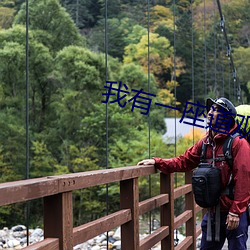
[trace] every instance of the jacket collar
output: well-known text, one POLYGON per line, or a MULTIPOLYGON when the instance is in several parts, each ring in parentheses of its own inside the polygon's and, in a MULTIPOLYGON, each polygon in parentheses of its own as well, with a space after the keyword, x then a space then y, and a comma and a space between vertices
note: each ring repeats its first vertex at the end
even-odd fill
POLYGON ((234 126, 230 128, 229 132, 221 133, 223 132, 219 133, 220 132, 216 133, 213 137, 212 132, 213 132, 211 128, 209 128, 209 130, 207 134, 207 142, 211 142, 215 141, 224 140, 230 135, 228 134, 232 134, 235 129, 237 128, 237 124, 234 125, 234 126))

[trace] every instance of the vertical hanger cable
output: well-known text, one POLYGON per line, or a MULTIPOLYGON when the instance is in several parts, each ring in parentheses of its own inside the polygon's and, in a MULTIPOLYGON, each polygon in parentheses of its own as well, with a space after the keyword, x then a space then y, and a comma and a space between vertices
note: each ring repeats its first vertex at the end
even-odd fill
MULTIPOLYGON (((173 44, 174 49, 173 62, 174 66, 173 73, 174 89, 175 103, 175 107, 176 107, 177 103, 176 98, 177 100, 177 94, 176 77, 176 2, 177 1, 173 0, 173 26, 174 24, 173 40, 174 46, 173 44)), ((176 157, 177 154, 177 113, 176 109, 175 110, 175 131, 175 148, 174 153, 176 157)), ((176 232, 175 245, 178 245, 179 240, 178 237, 178 232, 176 228, 175 234, 176 232)), ((177 173, 175 173, 175 187, 177 187, 177 173)))
POLYGON ((204 0, 204 88, 205 90, 204 92, 205 96, 205 100, 207 97, 207 52, 206 35, 206 0, 204 0))
POLYGON ((214 17, 214 91, 217 97, 217 38, 216 25, 217 27, 216 22, 215 5, 215 0, 213 1, 214 17))
MULTIPOLYGON (((29 0, 26 0, 26 45, 25 49, 26 57, 26 123, 25 121, 26 125, 26 174, 25 179, 29 179, 29 0)), ((30 203, 28 202, 26 202, 25 210, 26 216, 26 226, 27 234, 26 232, 27 241, 27 245, 29 245, 29 217, 30 203)))
MULTIPOLYGON (((195 101, 195 96, 194 79, 194 29, 193 24, 194 26, 193 19, 194 21, 193 5, 193 0, 191 0, 191 32, 192 48, 192 67, 191 72, 192 70, 191 74, 192 84, 192 100, 194 104, 195 101)), ((193 127, 193 145, 195 140, 195 139, 194 136, 195 138, 194 129, 194 125, 193 127)))
MULTIPOLYGON (((150 0, 148 0, 147 3, 147 13, 148 11, 147 20, 147 24, 148 42, 148 93, 150 93, 150 0)), ((151 142, 150 137, 151 137, 150 130, 151 123, 150 122, 150 111, 148 114, 148 158, 152 157, 151 156, 151 150, 150 146, 151 142)), ((151 233, 152 223, 152 213, 150 210, 149 215, 149 233, 151 233)), ((149 197, 151 197, 152 194, 151 189, 151 175, 148 176, 149 193, 149 197)))
MULTIPOLYGON (((108 25, 107 21, 108 17, 108 0, 105 0, 105 24, 104 22, 105 28, 105 50, 105 76, 107 82, 109 77, 108 70, 108 25)), ((108 128, 109 126, 108 121, 109 123, 108 116, 108 103, 106 103, 106 169, 110 168, 109 167, 108 156, 109 137, 108 128)), ((109 211, 109 187, 107 183, 106 185, 106 215, 108 215, 109 211)), ((107 250, 108 248, 108 231, 107 233, 107 250)), ((106 91, 108 91, 107 89, 106 91)))

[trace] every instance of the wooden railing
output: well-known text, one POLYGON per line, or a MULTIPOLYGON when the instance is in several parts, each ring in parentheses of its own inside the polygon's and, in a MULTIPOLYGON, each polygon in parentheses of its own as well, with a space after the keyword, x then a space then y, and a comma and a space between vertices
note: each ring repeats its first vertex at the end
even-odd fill
POLYGON ((139 193, 138 178, 142 176, 147 176, 155 174, 157 170, 152 166, 133 166, 104 170, 100 170, 40 178, 19 181, 0 184, 0 206, 17 203, 40 198, 43 198, 44 210, 44 240, 26 247, 22 249, 29 250, 72 250, 75 245, 85 242, 94 237, 120 226, 121 228, 121 250, 147 250, 161 241, 161 250, 178 249, 196 249, 196 238, 200 235, 201 231, 200 227, 196 226, 196 215, 201 209, 196 205, 194 201, 190 182, 191 178, 191 173, 186 173, 186 184, 178 188, 174 189, 173 174, 168 175, 160 174, 160 194, 143 201, 139 203, 139 193), (110 183, 119 181, 120 185, 120 210, 116 212, 77 227, 73 228, 73 212, 72 191, 110 183), (160 206, 160 227, 150 235, 140 241, 139 238, 139 216, 156 208, 160 206), (185 212, 174 218, 174 200, 183 195, 185 196, 185 212), (174 248, 174 230, 178 228, 185 223, 186 228, 186 238, 174 248))

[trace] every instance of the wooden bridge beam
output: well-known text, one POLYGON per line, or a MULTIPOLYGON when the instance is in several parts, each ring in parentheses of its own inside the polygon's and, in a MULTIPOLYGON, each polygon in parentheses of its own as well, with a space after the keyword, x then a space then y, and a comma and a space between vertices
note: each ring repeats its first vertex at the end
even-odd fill
POLYGON ((52 196, 44 197, 44 238, 59 238, 59 244, 60 250, 73 250, 73 215, 72 196, 72 192, 66 192, 58 194, 52 196))
POLYGON ((169 202, 161 207, 160 214, 161 212, 161 226, 168 226, 169 228, 169 234, 166 238, 161 241, 161 249, 164 250, 173 250, 174 248, 174 181, 173 174, 166 175, 162 173, 160 175, 160 193, 163 194, 169 194, 169 202))
POLYGON ((125 180, 120 182, 120 203, 121 209, 131 209, 132 220, 122 225, 121 226, 121 249, 138 250, 139 250, 139 195, 138 178, 132 178, 134 179, 125 180))
MULTIPOLYGON (((186 249, 191 250, 196 250, 196 205, 193 194, 192 192, 185 194, 185 210, 189 210, 192 211, 192 215, 190 219, 186 222, 186 237, 188 238, 192 238, 192 242, 191 246, 186 249)), ((185 183, 187 184, 191 184, 192 172, 186 172, 185 175, 185 183)))

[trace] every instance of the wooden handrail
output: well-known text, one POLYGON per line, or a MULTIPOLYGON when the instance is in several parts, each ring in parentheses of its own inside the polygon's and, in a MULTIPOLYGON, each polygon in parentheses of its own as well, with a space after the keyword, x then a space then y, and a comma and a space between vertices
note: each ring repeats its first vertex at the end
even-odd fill
POLYGON ((48 196, 69 191, 77 190, 110 183, 117 182, 124 180, 136 178, 142 176, 147 176, 156 173, 155 167, 151 166, 133 166, 131 167, 124 167, 112 169, 83 172, 78 173, 61 175, 57 176, 51 176, 40 178, 36 178, 27 180, 23 180, 5 183, 0 183, 0 206, 21 202, 44 197, 48 196))
POLYGON ((75 245, 85 242, 102 233, 112 230, 117 227, 121 226, 121 239, 122 249, 139 250, 146 250, 152 247, 161 240, 161 250, 178 249, 196 249, 196 238, 201 232, 200 226, 196 226, 196 214, 202 210, 195 204, 192 192, 191 181, 191 173, 187 173, 185 178, 186 184, 178 188, 174 189, 174 183, 173 174, 167 175, 160 173, 160 194, 143 201, 139 202, 139 187, 138 178, 142 176, 149 176, 157 173, 155 166, 130 166, 120 168, 100 170, 70 174, 31 179, 5 183, 0 184, 0 206, 22 202, 40 198, 44 198, 44 240, 22 249, 53 250, 72 250, 75 245), (120 182, 120 210, 98 219, 73 228, 73 212, 72 191, 111 183, 113 182, 120 182), (139 216, 159 207, 161 216, 160 228, 143 239, 139 240, 139 216), (174 247, 174 230, 183 225, 186 224, 186 238, 176 247, 174 247), (185 196, 185 204, 186 210, 176 218, 174 216, 174 200, 181 196, 185 196))

